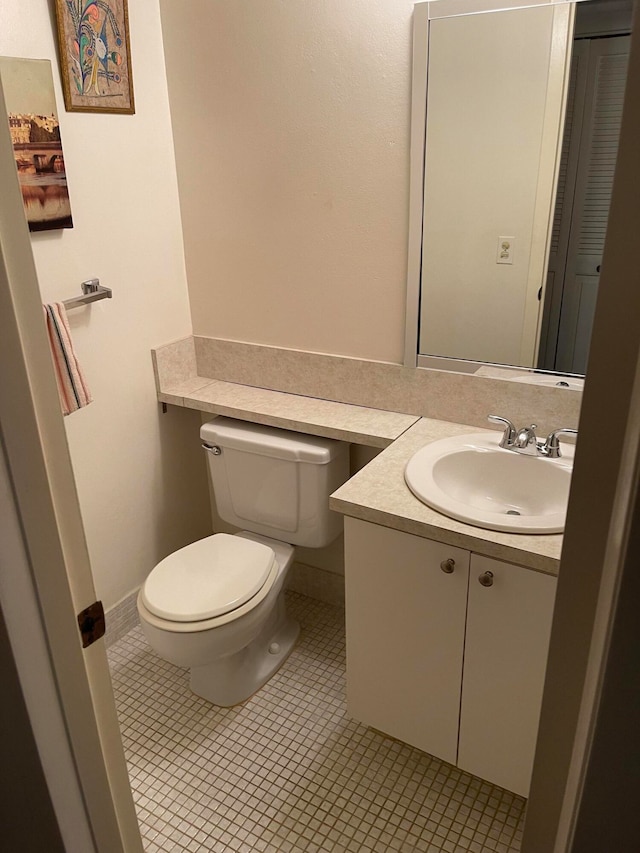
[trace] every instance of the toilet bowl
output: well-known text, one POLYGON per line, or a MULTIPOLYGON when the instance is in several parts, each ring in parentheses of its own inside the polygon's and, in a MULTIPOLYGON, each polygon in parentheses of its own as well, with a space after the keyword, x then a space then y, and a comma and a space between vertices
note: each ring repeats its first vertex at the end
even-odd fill
POLYGON ((240 703, 257 691, 282 664, 293 648, 299 633, 299 624, 287 614, 284 602, 284 586, 294 555, 294 548, 287 544, 244 531, 235 535, 216 534, 194 543, 170 555, 152 571, 138 595, 138 610, 143 630, 149 643, 162 658, 178 665, 190 668, 190 685, 193 692, 217 705, 228 706, 240 703))
POLYGON ((218 514, 229 523, 250 528, 234 534, 218 533, 184 547, 162 560, 151 572, 139 592, 137 604, 142 628, 151 647, 165 660, 190 668, 190 688, 198 695, 218 705, 229 706, 243 702, 268 681, 292 651, 299 633, 299 625, 287 614, 284 597, 285 584, 297 544, 319 548, 333 541, 342 530, 342 519, 328 508, 328 495, 348 478, 348 444, 220 417, 201 427, 218 514))

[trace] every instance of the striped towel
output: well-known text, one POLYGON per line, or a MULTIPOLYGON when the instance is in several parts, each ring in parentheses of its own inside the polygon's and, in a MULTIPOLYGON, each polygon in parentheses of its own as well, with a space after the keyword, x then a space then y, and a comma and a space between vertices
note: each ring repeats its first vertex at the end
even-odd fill
POLYGON ((46 324, 63 415, 67 415, 92 402, 92 397, 74 351, 65 306, 61 303, 43 305, 46 324))

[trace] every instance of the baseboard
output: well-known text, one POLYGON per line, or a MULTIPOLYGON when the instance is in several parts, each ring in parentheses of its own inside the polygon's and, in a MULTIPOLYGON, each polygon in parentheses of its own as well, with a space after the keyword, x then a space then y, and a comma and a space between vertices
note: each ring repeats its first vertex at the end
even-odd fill
POLYGON ((139 619, 136 602, 138 591, 137 589, 107 611, 105 617, 106 624, 105 639, 106 648, 111 646, 139 624, 139 619))

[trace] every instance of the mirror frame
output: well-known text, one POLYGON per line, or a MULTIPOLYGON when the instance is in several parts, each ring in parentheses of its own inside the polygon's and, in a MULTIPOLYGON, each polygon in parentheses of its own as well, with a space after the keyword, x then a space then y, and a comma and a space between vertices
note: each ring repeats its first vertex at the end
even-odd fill
MULTIPOLYGON (((468 0, 433 0, 415 3, 413 16, 411 116, 410 129, 410 166, 407 289, 404 366, 474 374, 484 366, 501 372, 503 378, 509 378, 509 374, 533 374, 567 376, 571 375, 529 367, 500 364, 432 355, 419 354, 419 336, 421 289, 426 130, 428 78, 428 52, 429 22, 434 19, 538 6, 554 6, 566 10, 566 23, 569 42, 573 31, 576 3, 583 0, 468 0)), ((567 53, 562 95, 563 105, 566 100, 567 79, 572 51, 566 52, 566 42, 561 45, 554 44, 554 49, 561 49, 567 53)), ((544 255, 544 270, 548 261, 549 242, 547 233, 544 255)), ((558 162, 556 162, 551 211, 555 195, 558 162)), ((556 129, 553 145, 557 161, 558 138, 556 129)), ((545 215, 547 232, 552 227, 548 210, 545 215)), ((561 140, 564 121, 559 129, 561 140)))

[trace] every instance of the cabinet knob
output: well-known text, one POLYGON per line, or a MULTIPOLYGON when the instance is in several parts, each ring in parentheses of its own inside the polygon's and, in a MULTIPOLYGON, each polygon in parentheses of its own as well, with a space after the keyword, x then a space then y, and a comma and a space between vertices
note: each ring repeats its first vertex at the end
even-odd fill
POLYGON ((440 569, 445 573, 450 574, 454 572, 455 564, 455 559, 450 558, 445 560, 440 563, 440 569))
POLYGON ((494 581, 494 577, 493 572, 489 571, 485 571, 482 575, 479 576, 478 580, 481 585, 487 587, 491 587, 494 581))

